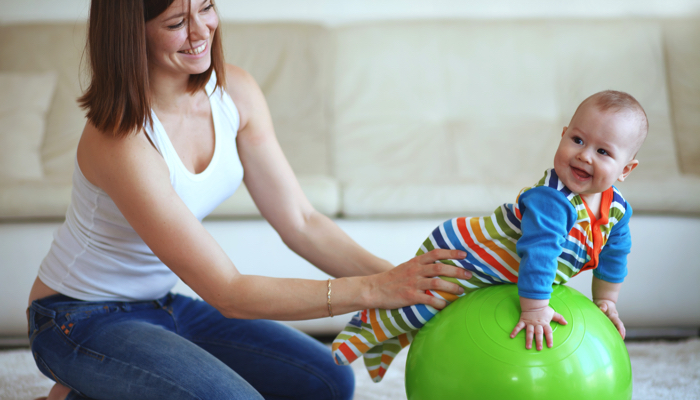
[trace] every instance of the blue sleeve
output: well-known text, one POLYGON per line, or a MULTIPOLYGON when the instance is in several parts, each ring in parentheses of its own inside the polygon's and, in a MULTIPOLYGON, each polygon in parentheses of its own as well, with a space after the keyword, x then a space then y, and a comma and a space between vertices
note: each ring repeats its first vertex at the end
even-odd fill
POLYGON ((630 252, 632 243, 629 225, 629 221, 633 213, 631 206, 627 203, 625 214, 619 222, 614 225, 607 242, 600 253, 598 267, 593 270, 593 275, 602 280, 613 283, 622 283, 627 275, 627 256, 630 252))
POLYGON ((523 193, 519 199, 519 207, 522 217, 521 224, 522 236, 516 244, 516 251, 521 258, 518 281, 518 292, 521 297, 533 299, 549 299, 558 266, 557 258, 561 253, 569 232, 576 222, 576 212, 569 200, 561 193, 552 188, 543 186, 531 189, 523 193))

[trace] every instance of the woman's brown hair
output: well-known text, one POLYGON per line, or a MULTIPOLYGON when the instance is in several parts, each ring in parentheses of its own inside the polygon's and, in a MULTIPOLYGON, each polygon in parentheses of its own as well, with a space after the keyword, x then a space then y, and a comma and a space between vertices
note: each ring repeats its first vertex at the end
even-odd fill
MULTIPOLYGON (((139 130, 146 123, 152 126, 147 47, 146 42, 146 23, 166 10, 175 0, 92 0, 90 9, 86 49, 89 58, 91 75, 89 87, 78 100, 81 107, 87 111, 87 118, 98 130, 116 137, 124 137, 139 130)), ((188 91, 194 93, 204 88, 215 70, 217 81, 216 86, 223 88, 225 84, 224 60, 219 27, 216 27, 211 47, 211 65, 204 73, 189 76, 188 91)))

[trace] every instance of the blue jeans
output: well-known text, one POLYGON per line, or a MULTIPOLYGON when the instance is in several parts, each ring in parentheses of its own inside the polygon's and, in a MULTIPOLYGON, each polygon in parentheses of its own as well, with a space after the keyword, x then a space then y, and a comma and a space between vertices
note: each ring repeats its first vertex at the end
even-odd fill
POLYGON ((29 323, 31 349, 38 367, 47 377, 72 389, 67 399, 207 399, 351 399, 354 391, 354 376, 350 368, 338 366, 333 362, 329 349, 317 340, 284 325, 273 321, 227 319, 206 302, 179 295, 170 294, 159 300, 135 302, 86 302, 58 294, 33 302, 30 308, 29 323))

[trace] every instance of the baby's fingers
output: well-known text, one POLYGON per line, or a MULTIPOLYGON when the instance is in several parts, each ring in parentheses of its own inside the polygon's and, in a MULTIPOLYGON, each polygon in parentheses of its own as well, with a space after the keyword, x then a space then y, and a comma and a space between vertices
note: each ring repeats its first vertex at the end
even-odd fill
POLYGON ((526 349, 528 349, 528 350, 532 348, 532 344, 534 333, 534 326, 528 324, 526 328, 526 349))
POLYGON ((546 342, 548 348, 552 348, 553 346, 553 332, 551 326, 548 324, 544 326, 544 334, 546 342))
POLYGON ((543 346, 543 342, 544 330, 542 325, 538 325, 534 327, 535 335, 536 348, 538 351, 542 350, 543 346))
POLYGON ((618 326, 618 330, 621 335, 622 339, 624 340, 626 336, 626 330, 624 326, 624 325, 620 324, 622 325, 618 326))
MULTIPOLYGON (((565 319, 561 314, 555 312, 553 315, 552 320, 562 325, 566 325, 568 323, 565 319)), ((551 331, 551 326, 550 329, 551 331)))
POLYGON ((610 318, 613 323, 623 339, 625 338, 626 334, 626 330, 623 323, 619 317, 615 316, 610 318))
POLYGON ((515 338, 515 337, 526 325, 523 321, 519 321, 516 325, 511 334, 510 335, 510 339, 515 338))

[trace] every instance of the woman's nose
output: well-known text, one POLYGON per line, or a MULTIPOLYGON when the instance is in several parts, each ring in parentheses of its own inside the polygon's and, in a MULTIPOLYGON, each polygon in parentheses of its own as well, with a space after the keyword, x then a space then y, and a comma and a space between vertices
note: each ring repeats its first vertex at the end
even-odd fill
POLYGON ((192 42, 199 40, 205 40, 209 39, 210 31, 208 27, 204 21, 200 17, 192 18, 192 23, 190 33, 191 38, 190 38, 192 42))

